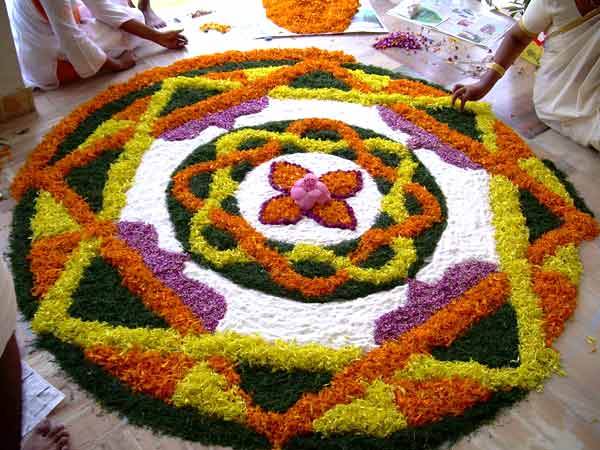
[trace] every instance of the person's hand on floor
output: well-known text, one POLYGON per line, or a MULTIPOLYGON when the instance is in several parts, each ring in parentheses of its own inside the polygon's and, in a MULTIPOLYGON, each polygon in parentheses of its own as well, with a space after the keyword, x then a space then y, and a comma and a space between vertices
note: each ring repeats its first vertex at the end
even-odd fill
POLYGON ((132 67, 136 64, 132 51, 124 51, 119 57, 115 58, 108 57, 105 63, 102 68, 103 71, 117 72, 126 70, 132 67))
POLYGON ((179 49, 183 48, 188 44, 188 40, 182 33, 183 30, 174 30, 172 31, 163 31, 158 33, 158 38, 154 41, 158 44, 169 49, 179 49))
POLYGON ((478 82, 470 85, 458 84, 454 86, 452 94, 452 105, 453 107, 458 99, 461 103, 460 111, 464 111, 464 106, 467 101, 476 101, 482 98, 490 91, 494 84, 489 82, 482 80, 478 82))

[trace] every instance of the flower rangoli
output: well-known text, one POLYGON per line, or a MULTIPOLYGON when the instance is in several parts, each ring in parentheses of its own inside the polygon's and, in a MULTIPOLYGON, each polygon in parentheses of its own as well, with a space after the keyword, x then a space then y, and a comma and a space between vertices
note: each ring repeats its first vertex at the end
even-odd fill
POLYGON ((11 235, 11 260, 20 307, 39 339, 39 345, 53 353, 60 365, 104 406, 124 413, 132 423, 193 441, 239 449, 434 448, 468 433, 559 371, 559 353, 553 346, 575 308, 582 267, 577 247, 599 235, 598 224, 566 178, 551 162, 538 159, 517 134, 496 118, 487 104, 468 101, 465 113, 452 108, 450 94, 437 86, 376 67, 360 65, 349 55, 315 49, 276 49, 203 56, 141 73, 125 84, 112 86, 71 113, 40 143, 11 185, 17 201, 11 235))

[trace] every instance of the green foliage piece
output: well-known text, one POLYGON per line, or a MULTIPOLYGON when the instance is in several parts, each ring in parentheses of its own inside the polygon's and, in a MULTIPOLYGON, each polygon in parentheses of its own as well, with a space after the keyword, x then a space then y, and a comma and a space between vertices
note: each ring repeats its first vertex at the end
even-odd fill
POLYGON ((93 259, 90 265, 85 271, 80 284, 73 295, 73 301, 69 309, 69 313, 72 317, 76 317, 86 321, 95 321, 106 322, 112 325, 134 328, 140 327, 163 328, 168 328, 167 323, 153 312, 147 309, 140 298, 134 294, 122 284, 122 279, 117 270, 98 256, 93 259))
POLYGON ((389 193, 393 185, 393 183, 382 177, 375 177, 374 179, 376 183, 377 187, 381 194, 386 195, 389 193))
POLYGON ((318 71, 314 71, 300 76, 290 83, 290 87, 297 88, 319 89, 322 88, 332 88, 347 91, 351 90, 351 87, 344 82, 338 79, 332 74, 330 72, 318 71))
POLYGON ((169 195, 167 195, 167 205, 172 224, 174 225, 175 235, 179 242, 183 245, 184 249, 188 252, 190 251, 189 241, 190 227, 190 222, 193 216, 189 211, 170 194, 172 187, 172 182, 168 188, 169 195))
POLYGON ((331 381, 332 375, 326 372, 310 372, 301 370, 289 371, 278 370, 274 371, 267 367, 255 367, 247 365, 240 365, 236 368, 241 379, 240 387, 252 397, 254 403, 268 411, 283 413, 296 403, 305 392, 317 392, 331 381))
POLYGON ((159 115, 159 117, 165 116, 177 109, 194 104, 216 95, 221 94, 221 91, 216 89, 207 89, 187 87, 180 87, 175 90, 167 103, 159 115))
POLYGON ((250 161, 244 160, 231 168, 230 175, 233 180, 239 183, 244 180, 248 172, 250 172, 254 167, 250 161))
POLYGON ((233 235, 227 231, 219 229, 211 225, 207 225, 202 229, 201 234, 211 246, 217 249, 222 251, 232 249, 237 247, 237 242, 233 235))
POLYGON ((462 111, 449 107, 444 107, 440 108, 425 108, 426 112, 437 120, 448 125, 451 128, 478 141, 481 141, 481 133, 477 127, 475 114, 468 111, 462 111))
POLYGON ((232 215, 240 216, 240 212, 237 200, 236 198, 232 196, 227 196, 221 203, 221 208, 226 212, 232 215))
POLYGON ((177 173, 185 168, 198 163, 212 161, 216 160, 216 146, 214 142, 211 142, 200 146, 193 151, 182 163, 176 170, 177 173))
POLYGON ((553 162, 547 159, 543 159, 542 161, 555 175, 560 181, 563 185, 569 194, 573 199, 575 205, 579 210, 588 214, 593 217, 595 217, 593 212, 588 207, 583 199, 579 194, 574 186, 569 180, 566 174, 559 169, 553 162))
POLYGON ((320 140, 338 141, 342 139, 341 136, 334 130, 325 129, 321 130, 308 130, 304 133, 303 137, 311 139, 320 140))
POLYGON ((405 199, 405 206, 410 215, 417 215, 421 214, 423 210, 421 205, 417 199, 414 195, 409 193, 404 193, 405 199))
POLYGON ((435 347, 431 353, 436 359, 447 361, 468 361, 473 360, 492 368, 519 367, 519 343, 517 318, 513 307, 508 302, 492 315, 484 318, 478 323, 474 325, 463 335, 454 341, 450 347, 435 347))
POLYGON ((281 66, 282 67, 292 65, 299 61, 295 59, 267 59, 265 60, 259 60, 239 62, 232 62, 200 69, 190 71, 180 74, 180 76, 184 76, 192 78, 210 73, 217 73, 226 72, 256 68, 281 66))
POLYGON ((200 172, 192 177, 189 182, 189 187, 192 192, 198 197, 204 199, 208 198, 210 191, 210 186, 212 179, 213 174, 210 172, 200 172))
POLYGON ((244 141, 240 146, 239 144, 238 150, 248 150, 256 148, 261 147, 266 144, 269 140, 262 138, 251 138, 244 141))
POLYGON ((417 81, 424 84, 441 90, 446 92, 450 92, 449 90, 438 84, 434 83, 418 78, 410 76, 404 73, 390 70, 375 66, 362 64, 358 63, 343 63, 342 67, 352 70, 361 70, 366 73, 369 74, 388 76, 393 80, 406 79, 417 81))
POLYGON ((301 275, 311 278, 324 277, 332 276, 336 273, 336 269, 329 264, 316 261, 303 260, 295 262, 292 266, 295 271, 301 275))
POLYGON ((388 228, 396 223, 393 218, 386 213, 382 212, 377 217, 375 222, 373 226, 373 228, 387 229, 388 228))
POLYGON ((359 241, 357 238, 352 240, 346 240, 334 245, 328 246, 327 249, 331 250, 338 256, 346 256, 352 252, 358 247, 359 241))
POLYGON ((425 187, 437 200, 440 205, 441 211, 441 221, 435 224, 413 240, 417 254, 417 260, 409 267, 408 278, 414 278, 419 269, 425 264, 428 258, 432 255, 439 240, 447 225, 446 221, 448 213, 445 198, 441 190, 431 175, 424 166, 419 165, 415 171, 412 181, 425 187))
POLYGON ((381 160, 384 164, 390 167, 395 168, 400 164, 401 158, 396 154, 376 149, 371 151, 371 153, 381 160))
POLYGON ((332 155, 336 156, 353 161, 355 161, 357 157, 356 152, 353 150, 349 148, 344 148, 346 149, 337 150, 331 153, 332 155))
POLYGON ((31 220, 35 214, 35 206, 38 195, 38 191, 30 190, 24 195, 16 206, 13 212, 12 224, 9 243, 10 248, 9 253, 12 273, 14 281, 14 285, 18 306, 24 316, 27 320, 31 320, 37 310, 39 303, 32 295, 33 283, 33 276, 30 270, 30 264, 27 258, 31 249, 32 238, 31 220))
POLYGON ((560 227, 563 223, 562 219, 555 215, 551 211, 538 201, 536 197, 527 190, 523 189, 519 189, 519 197, 521 210, 526 219, 526 224, 529 230, 529 241, 533 242, 546 233, 560 227))
POLYGON ((367 259, 363 261, 360 265, 360 267, 378 269, 382 267, 393 258, 395 254, 392 248, 386 245, 378 248, 369 255, 367 259))
POLYGON ((280 253, 285 253, 289 252, 293 250, 295 246, 292 244, 285 242, 269 239, 266 242, 269 247, 276 250, 280 253))
POLYGON ((103 190, 108 178, 109 167, 118 159, 122 149, 108 150, 84 166, 73 169, 66 178, 67 183, 81 196, 83 197, 94 212, 98 212, 102 209, 103 199, 103 190))

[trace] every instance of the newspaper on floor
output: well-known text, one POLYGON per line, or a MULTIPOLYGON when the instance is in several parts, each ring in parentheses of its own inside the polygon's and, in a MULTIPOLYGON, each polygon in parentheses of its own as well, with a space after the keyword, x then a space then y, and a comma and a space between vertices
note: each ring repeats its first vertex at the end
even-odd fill
POLYGON ((480 2, 474 0, 470 2, 451 0, 404 0, 386 13, 386 14, 406 20, 416 24, 432 28, 444 33, 477 45, 489 48, 494 43, 503 36, 514 23, 512 19, 503 15, 492 12, 480 2))
POLYGON ((22 436, 26 435, 50 413, 65 397, 63 393, 58 390, 43 378, 24 361, 22 361, 23 404, 22 419, 22 436))

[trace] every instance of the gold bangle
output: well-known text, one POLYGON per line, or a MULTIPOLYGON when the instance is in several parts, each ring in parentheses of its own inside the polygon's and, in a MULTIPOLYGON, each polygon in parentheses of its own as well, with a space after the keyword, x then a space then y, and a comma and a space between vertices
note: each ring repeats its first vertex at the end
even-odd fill
POLYGON ((499 64, 495 62, 491 62, 486 65, 487 68, 492 70, 499 74, 500 77, 503 77, 506 71, 506 69, 504 67, 499 64))
POLYGON ((538 38, 536 37, 540 34, 538 32, 536 35, 536 33, 529 31, 526 27, 522 18, 517 22, 520 29, 529 37, 533 39, 538 38))

